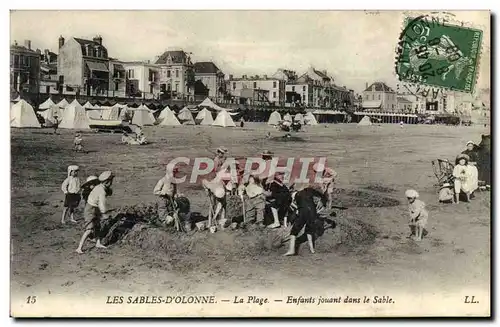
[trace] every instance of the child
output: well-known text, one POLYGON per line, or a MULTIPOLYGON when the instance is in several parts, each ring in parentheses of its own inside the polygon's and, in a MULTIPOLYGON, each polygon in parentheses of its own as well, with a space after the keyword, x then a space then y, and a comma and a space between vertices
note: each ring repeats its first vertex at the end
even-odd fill
POLYGON ((264 190, 260 183, 257 183, 254 176, 249 176, 248 184, 245 188, 245 193, 247 194, 248 198, 247 218, 249 222, 253 221, 261 227, 264 227, 264 221, 265 199, 264 190), (250 218, 248 218, 248 214, 250 214, 250 218))
POLYGON ((410 238, 414 239, 416 241, 421 241, 423 233, 427 223, 428 217, 428 213, 425 207, 425 203, 418 199, 419 195, 417 191, 410 189, 405 192, 405 196, 407 197, 409 203, 409 207, 410 219, 409 224, 411 232, 410 238))
POLYGON ((453 186, 449 183, 444 183, 441 187, 439 193, 439 202, 442 203, 449 203, 453 202, 454 197, 454 193, 453 186))
POLYGON ((69 210, 70 216, 70 222, 77 222, 74 218, 74 210, 78 207, 80 200, 80 181, 78 175, 79 167, 75 165, 69 165, 67 171, 67 177, 62 184, 61 188, 65 196, 63 213, 62 214, 61 223, 65 225, 65 218, 69 210))
POLYGON ((467 198, 467 203, 470 199, 470 195, 477 189, 477 182, 474 181, 473 174, 471 166, 468 165, 469 159, 468 155, 460 154, 456 160, 456 165, 453 170, 454 181, 455 197, 455 203, 458 204, 460 192, 464 192, 467 198))
POLYGON ((321 163, 316 163, 313 167, 313 171, 316 173, 320 173, 322 178, 321 183, 321 188, 323 192, 327 195, 328 201, 326 206, 327 210, 330 210, 332 205, 335 178, 337 177, 337 172, 330 168, 326 167, 321 163))
POLYGON ((177 192, 177 185, 173 182, 175 170, 168 165, 166 169, 166 174, 159 180, 154 188, 153 193, 158 196, 158 215, 161 221, 170 222, 168 217, 174 212, 175 208, 174 202, 174 198, 177 192))
POLYGON ((214 159, 214 172, 216 172, 216 173, 220 170, 224 163, 226 159, 226 155, 228 151, 225 147, 218 147, 216 151, 216 156, 214 159))
POLYGON ((80 152, 84 149, 83 148, 82 142, 83 140, 80 133, 76 133, 75 135, 74 142, 74 151, 79 152, 80 152))
POLYGON ((101 218, 106 219, 108 218, 107 197, 113 193, 111 188, 114 177, 111 171, 104 171, 99 177, 100 184, 94 187, 89 196, 84 210, 85 226, 85 231, 76 250, 77 253, 81 254, 83 253, 82 248, 85 241, 90 235, 92 233, 97 240, 95 248, 107 248, 101 242, 102 235, 100 225, 101 218))
POLYGON ((53 124, 54 134, 57 134, 57 130, 58 128, 59 122, 57 114, 54 114, 54 120, 53 124))
POLYGON ((82 195, 82 199, 84 200, 85 204, 88 202, 88 198, 93 188, 98 184, 99 184, 99 181, 97 176, 89 176, 84 184, 81 185, 82 195))
POLYGON ((293 206, 298 212, 298 213, 293 223, 290 233, 290 239, 289 250, 283 255, 288 256, 295 255, 296 251, 295 247, 297 235, 298 235, 304 226, 310 251, 313 255, 315 253, 313 236, 315 231, 315 227, 314 225, 318 217, 314 200, 315 196, 321 199, 323 206, 326 206, 327 196, 319 190, 308 185, 296 185, 292 194, 293 206))

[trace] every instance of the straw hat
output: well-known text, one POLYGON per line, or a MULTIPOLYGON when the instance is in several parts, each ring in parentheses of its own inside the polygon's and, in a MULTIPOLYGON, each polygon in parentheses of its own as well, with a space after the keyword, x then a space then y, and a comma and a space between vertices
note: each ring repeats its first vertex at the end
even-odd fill
POLYGON ((440 190, 445 188, 449 188, 453 186, 449 183, 444 183, 440 188, 440 190))
POLYGON ((75 165, 70 165, 69 167, 68 165, 67 172, 69 177, 71 173, 73 171, 77 171, 79 170, 79 166, 75 165))
POLYGON ((416 190, 410 189, 405 192, 405 196, 408 198, 418 198, 419 196, 418 192, 416 190))
POLYGON ((475 145, 476 144, 472 141, 468 141, 466 144, 467 147, 469 144, 475 145))
POLYGON ((271 157, 273 156, 273 152, 272 152, 269 150, 264 150, 261 154, 261 156, 271 157))
POLYGON ((462 159, 465 159, 467 163, 468 162, 470 161, 470 157, 466 154, 460 154, 456 157, 456 161, 458 161, 462 159))
POLYGON ((90 176, 86 179, 85 183, 84 183, 80 186, 83 188, 88 185, 95 184, 97 184, 99 181, 98 177, 93 175, 91 176, 90 176))
POLYGON ((105 171, 99 175, 99 180, 100 182, 104 182, 110 180, 114 177, 111 171, 105 171))
POLYGON ((228 152, 228 149, 224 147, 220 146, 222 147, 220 147, 216 149, 217 153, 219 153, 224 154, 228 152))
POLYGON ((313 171, 316 172, 323 172, 325 170, 325 166, 324 163, 321 163, 319 162, 313 165, 313 171))

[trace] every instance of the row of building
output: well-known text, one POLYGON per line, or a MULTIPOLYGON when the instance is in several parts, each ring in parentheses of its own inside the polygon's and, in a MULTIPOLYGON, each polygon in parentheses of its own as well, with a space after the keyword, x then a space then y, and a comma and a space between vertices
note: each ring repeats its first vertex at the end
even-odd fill
POLYGON ((48 50, 33 50, 29 39, 22 46, 15 42, 11 47, 11 89, 21 92, 49 94, 60 94, 129 98, 185 100, 191 102, 210 97, 214 102, 221 103, 246 104, 260 106, 325 108, 338 109, 352 107, 359 109, 392 112, 421 113, 431 113, 456 112, 463 104, 463 99, 458 99, 453 92, 442 93, 437 97, 416 96, 408 92, 393 89, 382 82, 366 83, 365 88, 361 95, 356 95, 353 90, 335 84, 334 78, 329 75, 327 71, 311 67, 300 76, 294 71, 280 68, 272 75, 240 76, 226 75, 212 62, 192 62, 192 54, 182 50, 166 51, 152 61, 125 61, 109 57, 101 36, 96 36, 91 40, 73 37, 66 39, 61 36, 58 40, 58 54, 48 50))
POLYGON ((101 36, 97 36, 90 40, 73 37, 66 39, 61 36, 58 43, 58 54, 48 50, 33 50, 29 40, 22 45, 16 43, 11 46, 11 88, 18 91, 47 94, 64 94, 115 97, 136 97, 148 99, 169 98, 190 101, 208 96, 217 103, 228 103, 275 106, 293 106, 335 108, 352 105, 354 98, 354 92, 344 87, 337 86, 326 71, 319 71, 312 67, 299 77, 294 71, 279 68, 273 75, 235 77, 231 75, 226 76, 213 62, 192 62, 191 54, 182 50, 166 51, 151 62, 125 61, 109 57, 101 36))

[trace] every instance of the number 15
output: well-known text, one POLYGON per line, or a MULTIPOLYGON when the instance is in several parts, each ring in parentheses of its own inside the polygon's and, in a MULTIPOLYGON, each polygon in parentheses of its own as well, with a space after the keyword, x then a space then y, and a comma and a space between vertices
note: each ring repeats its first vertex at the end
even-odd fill
POLYGON ((25 303, 29 304, 33 304, 36 303, 36 296, 29 296, 27 298, 27 302, 25 303))

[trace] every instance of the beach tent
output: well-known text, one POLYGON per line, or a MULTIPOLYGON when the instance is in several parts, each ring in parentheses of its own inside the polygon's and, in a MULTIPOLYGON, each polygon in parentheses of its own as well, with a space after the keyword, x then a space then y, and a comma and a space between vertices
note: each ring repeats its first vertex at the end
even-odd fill
POLYGON ((281 120, 281 116, 279 112, 275 111, 273 112, 272 112, 268 121, 268 124, 271 125, 278 125, 281 120))
POLYGON ((206 107, 219 111, 226 110, 226 109, 221 107, 216 104, 211 100, 207 97, 204 101, 199 104, 198 107, 206 107))
POLYGON ((178 116, 179 121, 183 124, 186 125, 194 125, 195 123, 194 119, 190 110, 186 107, 183 108, 183 109, 179 111, 178 116))
POLYGON ((205 108, 204 108, 197 114, 196 119, 195 119, 198 124, 203 125, 211 125, 214 121, 211 112, 205 108))
POLYGON ((84 108, 78 103, 79 102, 75 100, 65 108, 63 114, 62 120, 59 126, 60 128, 77 129, 90 129, 90 121, 86 113, 84 108))
POLYGON ((40 104, 38 108, 40 111, 43 110, 51 108, 51 107, 56 105, 55 104, 51 99, 50 96, 48 99, 41 104, 40 104))
POLYGON ((371 126, 372 124, 372 123, 369 117, 368 116, 364 116, 358 124, 360 126, 371 126))
POLYGON ((304 124, 304 118, 302 114, 300 113, 299 113, 295 115, 294 120, 295 121, 301 123, 299 124, 304 124))
POLYGON ((292 118, 290 114, 288 113, 284 115, 283 120, 288 121, 290 121, 291 123, 292 119, 292 118))
POLYGON ((162 119, 166 118, 169 113, 169 111, 173 111, 168 107, 170 106, 166 106, 160 113, 160 115, 158 117, 159 120, 164 120, 162 119))
POLYGON ((101 115, 103 120, 119 120, 120 118, 120 112, 124 106, 123 106, 119 104, 116 104, 111 107, 107 107, 102 110, 101 115))
POLYGON ((231 116, 227 111, 223 110, 222 110, 217 116, 215 120, 212 124, 212 126, 231 127, 236 127, 236 126, 231 116))
POLYGON ((140 107, 134 110, 134 116, 133 114, 132 124, 139 125, 139 126, 152 125, 155 123, 155 119, 153 115, 150 110, 146 107, 142 105, 140 107))
POLYGON ((95 107, 96 106, 94 106, 88 101, 82 106, 86 109, 91 109, 95 107))
POLYGON ((57 106, 64 109, 68 106, 69 106, 69 104, 67 100, 65 99, 61 100, 58 104, 57 102, 57 106))
POLYGON ((314 115, 310 112, 308 112, 304 117, 304 121, 306 125, 318 125, 318 123, 314 115))
POLYGON ((29 103, 24 100, 20 100, 15 104, 11 106, 10 115, 11 127, 40 127, 40 124, 36 116, 35 112, 33 108, 29 103))
POLYGON ((97 120, 101 120, 102 118, 103 110, 101 107, 95 106, 97 107, 89 108, 84 108, 86 111, 87 115, 90 119, 97 120))
POLYGON ((175 114, 169 107, 165 107, 167 108, 163 109, 159 117, 159 121, 160 121, 159 125, 166 126, 177 126, 181 125, 181 124, 175 115, 175 114))

